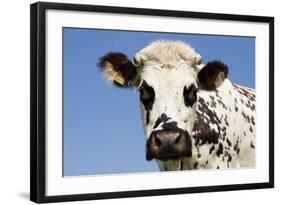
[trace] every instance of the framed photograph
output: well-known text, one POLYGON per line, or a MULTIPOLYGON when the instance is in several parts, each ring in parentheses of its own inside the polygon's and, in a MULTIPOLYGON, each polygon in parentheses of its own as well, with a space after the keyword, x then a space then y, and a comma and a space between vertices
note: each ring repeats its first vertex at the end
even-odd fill
POLYGON ((100 199, 237 190, 267 188, 274 188, 274 18, 272 17, 148 9, 40 2, 31 5, 31 138, 30 197, 32 201, 40 203, 47 202, 100 199))

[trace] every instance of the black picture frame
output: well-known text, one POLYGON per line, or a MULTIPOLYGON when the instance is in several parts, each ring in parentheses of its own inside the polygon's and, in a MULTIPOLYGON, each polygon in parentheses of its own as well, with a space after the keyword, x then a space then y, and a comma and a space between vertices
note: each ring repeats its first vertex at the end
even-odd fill
POLYGON ((115 198, 148 196, 205 192, 212 192, 237 190, 268 188, 274 188, 274 18, 262 16, 236 15, 212 13, 192 12, 183 11, 163 10, 136 8, 115 7, 90 5, 75 4, 55 3, 39 2, 31 5, 30 10, 30 111, 30 199, 35 202, 39 203, 68 201, 85 200, 91 200, 115 198), (45 151, 46 131, 45 123, 46 111, 46 95, 45 91, 46 87, 45 75, 46 73, 45 66, 46 62, 45 55, 45 39, 46 11, 47 9, 74 11, 129 14, 174 17, 202 19, 228 20, 254 22, 261 22, 269 24, 269 102, 270 103, 269 112, 269 182, 232 185, 209 186, 190 188, 177 188, 165 189, 116 192, 80 194, 52 196, 46 196, 46 174, 45 169, 46 155, 45 151))

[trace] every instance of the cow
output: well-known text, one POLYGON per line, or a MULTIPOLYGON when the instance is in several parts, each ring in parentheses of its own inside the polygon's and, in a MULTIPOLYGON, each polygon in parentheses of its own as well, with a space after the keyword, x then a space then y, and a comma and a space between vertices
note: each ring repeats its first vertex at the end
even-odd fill
POLYGON ((146 138, 146 160, 156 159, 160 171, 172 171, 202 169, 218 169, 248 167, 255 166, 255 90, 235 84, 228 79, 228 66, 217 60, 211 61, 206 64, 202 64, 202 57, 190 45, 180 41, 157 40, 152 42, 134 55, 133 62, 124 54, 119 52, 111 52, 101 57, 98 64, 106 80, 116 86, 122 88, 134 88, 139 91, 142 120, 146 138))

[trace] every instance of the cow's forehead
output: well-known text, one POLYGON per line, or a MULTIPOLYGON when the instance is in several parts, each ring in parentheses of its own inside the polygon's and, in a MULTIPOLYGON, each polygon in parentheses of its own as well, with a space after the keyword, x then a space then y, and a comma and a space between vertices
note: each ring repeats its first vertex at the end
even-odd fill
POLYGON ((197 72, 192 66, 182 63, 181 64, 169 65, 169 67, 165 67, 160 65, 151 65, 143 67, 143 68, 140 75, 141 81, 145 80, 145 81, 156 90, 160 89, 164 89, 166 90, 170 88, 174 90, 178 88, 181 89, 185 86, 187 85, 187 86, 191 84, 196 84, 196 78, 197 72))

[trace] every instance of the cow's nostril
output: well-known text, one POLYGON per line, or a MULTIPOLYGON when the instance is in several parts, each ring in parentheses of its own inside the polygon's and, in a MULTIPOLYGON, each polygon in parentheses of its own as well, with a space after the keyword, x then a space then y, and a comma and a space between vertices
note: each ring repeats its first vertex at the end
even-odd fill
POLYGON ((155 144, 159 147, 160 147, 162 143, 161 142, 161 138, 160 140, 161 137, 157 135, 155 137, 155 144))
POLYGON ((175 137, 175 144, 178 144, 180 140, 180 136, 181 136, 179 132, 175 137))

